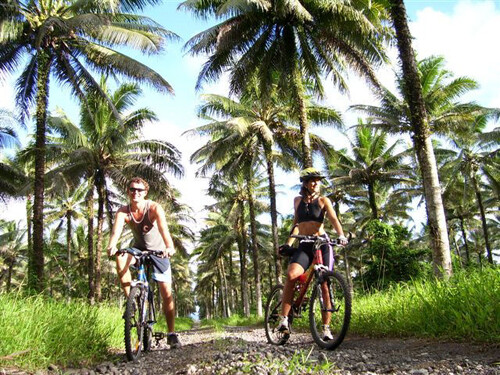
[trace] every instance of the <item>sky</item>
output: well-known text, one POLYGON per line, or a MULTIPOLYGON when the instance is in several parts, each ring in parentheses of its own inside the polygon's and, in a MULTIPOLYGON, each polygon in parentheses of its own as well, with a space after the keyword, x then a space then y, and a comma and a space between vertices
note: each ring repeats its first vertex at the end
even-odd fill
MULTIPOLYGON (((193 207, 198 229, 203 226, 203 206, 211 201, 205 195, 207 180, 194 176, 198 167, 189 163, 189 156, 205 142, 198 137, 182 135, 186 131, 204 124, 196 116, 196 108, 201 104, 200 95, 206 93, 228 95, 228 81, 223 78, 219 82, 205 86, 198 92, 194 91, 197 76, 206 57, 190 57, 183 49, 184 43, 199 32, 214 24, 215 20, 203 21, 184 11, 177 11, 178 1, 165 1, 162 5, 146 11, 146 15, 180 36, 181 41, 167 44, 166 51, 160 56, 142 56, 134 52, 133 56, 159 72, 174 88, 175 96, 161 94, 147 87, 143 87, 144 94, 136 107, 147 107, 157 114, 159 121, 144 128, 142 137, 165 139, 181 150, 186 173, 182 179, 172 178, 172 184, 181 191, 183 202, 193 207)), ((500 33, 500 1, 484 0, 437 0, 433 1, 407 0, 406 5, 415 49, 419 59, 433 55, 445 56, 447 69, 457 76, 467 76, 479 82, 480 88, 462 98, 489 107, 500 107, 500 50, 496 45, 496 39, 500 33)), ((329 82, 325 82, 327 97, 323 104, 329 105, 343 113, 346 126, 356 123, 357 114, 345 112, 351 104, 374 104, 370 91, 364 82, 353 76, 349 80, 350 96, 341 96, 329 82)), ((297 175, 278 173, 277 178, 281 186, 277 201, 279 212, 284 215, 292 213, 292 199, 296 195, 297 175)), ((49 109, 62 108, 74 121, 78 122, 78 104, 65 89, 53 83, 50 90, 49 109)), ((0 81, 0 108, 14 109, 13 78, 0 81)), ((379 80, 389 88, 394 88, 394 72, 398 66, 396 51, 392 51, 393 65, 378 72, 379 80)), ((316 131, 336 147, 348 145, 348 141, 344 134, 337 131, 323 130, 316 131)), ((15 212, 23 213, 22 202, 10 202, 6 205, 0 201, 0 217, 14 219, 15 212)), ((21 133, 24 141, 28 135, 21 133)))

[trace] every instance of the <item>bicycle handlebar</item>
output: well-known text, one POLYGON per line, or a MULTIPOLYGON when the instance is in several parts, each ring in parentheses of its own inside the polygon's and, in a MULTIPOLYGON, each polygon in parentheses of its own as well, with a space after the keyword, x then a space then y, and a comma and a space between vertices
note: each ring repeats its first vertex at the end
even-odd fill
POLYGON ((136 248, 130 247, 129 248, 119 249, 116 254, 121 254, 126 253, 130 254, 136 257, 140 257, 144 255, 156 255, 160 256, 163 255, 163 251, 159 250, 141 250, 136 248))
MULTIPOLYGON (((342 245, 339 239, 332 239, 334 240, 324 238, 316 235, 291 235, 290 237, 299 239, 301 241, 299 242, 313 243, 319 240, 323 243, 329 243, 329 244, 334 246, 338 246, 342 245)), ((348 240, 350 240, 350 236, 349 235, 348 240)))

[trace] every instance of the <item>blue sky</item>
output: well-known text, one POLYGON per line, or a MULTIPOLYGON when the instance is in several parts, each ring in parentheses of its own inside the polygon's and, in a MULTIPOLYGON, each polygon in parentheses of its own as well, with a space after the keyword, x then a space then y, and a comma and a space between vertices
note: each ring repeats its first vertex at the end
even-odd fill
MULTIPOLYGON (((146 106, 156 112, 160 121, 145 128, 143 136, 147 138, 160 138, 170 141, 183 152, 187 175, 181 180, 174 180, 174 185, 181 189, 183 200, 195 209, 198 225, 202 225, 204 214, 201 209, 208 201, 204 198, 206 183, 194 177, 196 166, 189 165, 189 155, 203 144, 203 139, 181 136, 184 131, 202 125, 195 115, 200 93, 215 93, 227 95, 227 83, 225 79, 215 84, 207 85, 198 93, 194 90, 196 79, 205 58, 188 56, 182 49, 184 43, 198 32, 205 29, 216 21, 202 21, 183 11, 177 11, 178 1, 166 1, 160 6, 147 10, 146 14, 182 38, 180 42, 168 44, 165 53, 160 56, 134 56, 155 69, 174 87, 175 96, 164 96, 144 86, 144 95, 137 106, 146 106)), ((500 33, 500 1, 483 0, 469 1, 428 1, 410 0, 405 2, 410 20, 410 26, 414 39, 414 47, 420 59, 431 55, 443 55, 447 62, 447 68, 459 76, 468 76, 480 82, 481 89, 474 92, 467 100, 474 100, 485 106, 500 107, 500 52, 493 42, 500 33)), ((373 99, 364 82, 352 76, 349 97, 339 95, 333 87, 327 83, 328 91, 325 103, 343 112, 352 104, 372 103, 373 99)), ((78 105, 74 99, 69 99, 69 93, 56 84, 52 84, 49 105, 52 110, 61 106, 76 122, 78 118, 78 105)), ((292 198, 297 193, 292 189, 296 183, 296 176, 279 174, 282 194, 278 197, 278 209, 284 214, 291 213, 292 198)), ((13 79, 0 83, 0 107, 13 109, 13 79)), ((379 71, 380 80, 390 88, 393 83, 393 71, 397 65, 397 59, 393 66, 379 71)), ((334 145, 347 144, 345 135, 332 131, 320 132, 334 145)), ((20 203, 9 203, 8 207, 0 204, 0 218, 7 212, 13 212, 12 207, 20 203)), ((356 114, 347 114, 344 120, 349 124, 356 122, 356 114)))

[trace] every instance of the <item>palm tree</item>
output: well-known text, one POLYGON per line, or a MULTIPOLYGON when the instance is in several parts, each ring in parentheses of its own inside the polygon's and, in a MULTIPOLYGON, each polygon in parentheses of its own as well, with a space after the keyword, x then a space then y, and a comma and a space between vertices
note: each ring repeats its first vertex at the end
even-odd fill
MULTIPOLYGON (((101 83, 102 90, 108 95, 113 106, 99 96, 88 97, 87 106, 82 105, 81 112, 80 128, 73 124, 64 113, 60 112, 58 116, 49 118, 50 128, 60 134, 49 146, 51 151, 49 157, 57 156, 59 160, 64 156, 64 161, 56 168, 50 171, 49 175, 62 174, 78 185, 82 178, 90 183, 88 199, 90 211, 94 210, 92 203, 94 191, 97 195, 97 247, 95 257, 95 266, 89 265, 89 275, 91 283, 91 274, 95 268, 95 285, 96 299, 100 300, 100 264, 102 249, 104 214, 105 207, 111 212, 111 184, 125 192, 129 178, 136 176, 142 176, 150 182, 151 192, 161 193, 168 197, 174 197, 169 182, 163 172, 169 172, 180 177, 183 173, 179 151, 170 143, 158 140, 140 140, 138 132, 147 122, 156 120, 156 115, 146 108, 130 111, 141 91, 136 84, 123 84, 113 93, 109 92, 103 79, 101 83)), ((93 213, 89 211, 89 262, 93 260, 93 219, 93 213)), ((93 300, 91 284, 91 301, 93 300)))
POLYGON ((381 63, 384 58, 381 45, 387 32, 380 24, 385 15, 384 9, 378 1, 371 2, 372 8, 368 10, 363 2, 330 2, 269 0, 259 1, 243 0, 234 2, 215 0, 193 0, 184 2, 178 7, 187 9, 202 17, 215 16, 223 21, 191 38, 186 45, 192 55, 208 54, 209 58, 198 76, 197 89, 205 82, 217 80, 222 73, 229 69, 232 93, 241 93, 253 77, 257 77, 262 94, 268 92, 275 80, 275 75, 279 73, 279 86, 282 92, 291 92, 300 126, 302 150, 302 162, 304 167, 312 167, 308 117, 306 105, 304 81, 311 81, 314 86, 314 93, 323 96, 322 76, 331 76, 333 83, 344 92, 347 88, 344 76, 347 68, 356 71, 376 85, 378 84, 371 66, 381 63))
POLYGON ((85 205, 85 199, 88 193, 86 184, 81 184, 74 191, 71 187, 72 185, 65 182, 57 186, 57 192, 52 190, 51 195, 55 195, 48 200, 44 211, 46 220, 49 224, 59 220, 61 220, 57 228, 61 228, 64 222, 66 223, 66 238, 67 266, 68 298, 70 297, 72 288, 71 282, 72 280, 70 270, 72 270, 72 254, 73 220, 79 220, 84 218, 83 210, 85 205))
POLYGON ((19 141, 17 133, 16 128, 21 126, 20 122, 16 120, 15 115, 9 111, 4 109, 0 109, 0 149, 15 146, 19 146, 19 141))
MULTIPOLYGON (((0 199, 4 199, 8 197, 17 195, 19 188, 25 181, 25 177, 12 159, 6 157, 2 152, 0 160, 0 199)), ((0 150, 12 147, 16 147, 20 145, 16 128, 23 127, 23 125, 16 119, 14 114, 9 111, 4 109, 0 109, 0 150)))
POLYGON ((449 183, 454 184, 457 182, 457 177, 461 175, 465 184, 464 189, 468 190, 471 188, 475 195, 477 206, 481 220, 485 246, 488 260, 493 265, 493 257, 491 244, 489 238, 490 237, 488 229, 485 204, 481 187, 481 176, 480 172, 486 167, 494 170, 499 168, 498 157, 499 150, 498 143, 496 145, 489 142, 485 142, 489 137, 482 133, 487 121, 487 117, 481 115, 472 125, 468 137, 452 137, 452 145, 456 152, 456 158, 443 167, 451 169, 450 174, 452 176, 449 183), (496 149, 492 149, 491 146, 496 146, 496 149))
MULTIPOLYGON (((7 266, 6 274, 6 293, 10 292, 12 286, 12 282, 14 274, 14 266, 20 263, 25 256, 26 250, 27 250, 25 241, 26 229, 22 228, 20 224, 13 221, 0 221, 0 255, 3 259, 3 263, 7 266)), ((0 276, 0 282, 4 277, 3 270, 0 276)))
POLYGON ((433 252, 434 268, 436 274, 441 274, 442 269, 444 276, 451 274, 451 262, 448 238, 437 168, 435 151, 430 138, 431 134, 445 136, 455 133, 466 133, 470 124, 477 116, 491 114, 492 110, 473 103, 461 103, 457 100, 465 93, 477 87, 477 83, 471 79, 466 77, 453 78, 452 73, 444 69, 444 58, 432 56, 416 63, 418 86, 418 97, 422 102, 425 118, 420 118, 411 112, 420 106, 415 103, 416 98, 410 99, 407 89, 412 86, 406 81, 406 70, 397 80, 398 96, 385 88, 380 91, 381 106, 356 105, 352 108, 362 111, 368 115, 372 126, 393 134, 407 133, 411 134, 422 180, 422 188, 426 204, 428 221, 430 226, 433 252), (415 125, 416 120, 425 121, 415 125))
POLYGON ((431 132, 420 78, 414 52, 412 48, 410 31, 408 26, 406 10, 403 0, 390 0, 390 12, 396 34, 397 44, 402 67, 404 86, 404 96, 409 107, 408 116, 412 131, 415 148, 422 176, 427 215, 431 236, 433 254, 434 274, 447 278, 452 274, 451 258, 445 217, 436 162, 430 136, 431 132))
POLYGON ((387 134, 371 128, 367 125, 361 125, 356 130, 355 139, 351 143, 351 149, 354 156, 350 157, 344 150, 338 151, 334 162, 329 165, 329 170, 335 184, 339 187, 353 187, 358 195, 361 185, 366 189, 363 195, 367 198, 371 212, 371 219, 380 219, 381 215, 378 203, 380 194, 399 185, 411 183, 410 176, 410 168, 402 163, 408 151, 396 151, 397 147, 402 145, 403 140, 398 140, 389 146, 387 140, 387 134))
POLYGON ((24 118, 29 117, 29 112, 35 107, 36 130, 34 194, 34 244, 33 258, 35 274, 30 279, 30 287, 38 291, 43 290, 44 280, 43 220, 46 129, 47 111, 51 76, 70 88, 75 96, 86 104, 86 96, 94 94, 105 96, 99 86, 90 73, 89 68, 102 73, 120 74, 134 79, 139 82, 148 82, 161 91, 171 92, 172 88, 159 74, 141 63, 111 48, 115 46, 129 47, 147 53, 157 53, 161 51, 165 40, 176 36, 148 18, 130 13, 157 1, 151 0, 134 0, 123 2, 104 2, 97 0, 78 1, 72 0, 54 2, 50 0, 0 0, 0 20, 1 24, 0 43, 0 73, 14 73, 21 64, 27 63, 17 81, 17 104, 24 118))
POLYGON ((230 175, 216 174, 212 176, 208 190, 208 194, 216 199, 216 203, 211 208, 225 213, 228 221, 231 225, 232 233, 229 237, 234 239, 238 248, 240 263, 240 285, 243 313, 246 317, 250 315, 249 285, 248 278, 247 254, 249 246, 248 231, 248 220, 246 216, 245 203, 248 199, 245 183, 245 177, 240 173, 230 175))
POLYGON ((448 162, 439 173, 444 177, 448 182, 443 193, 443 198, 445 206, 447 222, 450 228, 455 228, 456 232, 461 234, 465 256, 466 265, 471 263, 468 236, 469 229, 475 228, 476 221, 475 217, 477 213, 476 205, 464 181, 463 174, 459 173, 455 176, 452 175, 455 168, 448 168, 450 164, 448 162))
MULTIPOLYGON (((197 280, 195 291, 202 312, 205 312, 205 316, 209 318, 215 315, 214 291, 212 286, 216 285, 219 290, 220 309, 223 317, 227 317, 231 315, 231 309, 229 301, 230 289, 229 284, 235 280, 227 280, 225 254, 232 252, 234 245, 238 240, 239 233, 233 230, 234 226, 225 213, 211 210, 206 221, 207 227, 200 231, 200 238, 196 248, 192 255, 197 258, 198 267, 197 280)), ((242 294, 243 301, 244 312, 248 298, 247 294, 242 294)))

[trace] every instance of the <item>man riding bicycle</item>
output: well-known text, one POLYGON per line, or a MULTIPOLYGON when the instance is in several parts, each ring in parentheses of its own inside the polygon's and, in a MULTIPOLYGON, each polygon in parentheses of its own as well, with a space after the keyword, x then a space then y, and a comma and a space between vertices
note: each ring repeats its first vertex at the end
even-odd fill
MULTIPOLYGON (((347 239, 344 235, 341 225, 336 215, 331 202, 329 198, 320 195, 320 188, 321 180, 325 178, 316 168, 307 168, 300 172, 300 180, 302 184, 299 196, 294 198, 294 217, 293 226, 290 235, 313 235, 327 238, 323 222, 326 215, 339 236, 340 245, 347 245, 347 239)), ((295 239, 290 236, 285 245, 280 246, 280 253, 291 255, 290 262, 288 267, 286 280, 283 290, 283 298, 280 319, 280 324, 278 330, 287 335, 290 331, 288 317, 290 310, 296 281, 310 266, 314 260, 313 244, 303 242, 295 249, 291 247, 295 239)), ((330 271, 333 267, 333 250, 329 244, 324 244, 322 248, 323 263, 330 271)), ((323 321, 323 335, 325 339, 333 339, 327 322, 323 321)))
MULTIPOLYGON (((117 252, 117 243, 123 230, 124 224, 128 225, 133 234, 134 242, 132 246, 140 250, 163 250, 163 257, 152 256, 154 267, 153 279, 157 282, 163 302, 163 309, 168 327, 167 344, 174 348, 181 346, 175 330, 175 315, 174 302, 172 294, 172 282, 170 257, 176 253, 169 231, 164 211, 160 204, 146 199, 149 189, 149 184, 141 178, 135 177, 129 182, 128 189, 129 204, 118 209, 108 246, 108 256, 114 256, 117 252)), ((136 260, 131 254, 124 253, 116 255, 116 266, 122 288, 127 298, 130 292, 131 274, 129 268, 136 260)))

